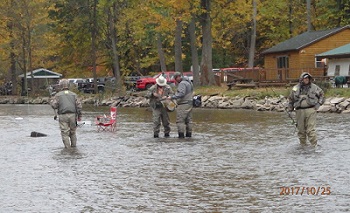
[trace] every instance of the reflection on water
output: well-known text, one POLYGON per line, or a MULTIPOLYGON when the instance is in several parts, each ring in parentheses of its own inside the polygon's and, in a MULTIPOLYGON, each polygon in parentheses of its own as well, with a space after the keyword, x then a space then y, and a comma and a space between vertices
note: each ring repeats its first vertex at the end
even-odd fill
MULTIPOLYGON (((296 133, 287 115, 273 112, 258 112, 247 110, 219 110, 195 109, 193 114, 195 125, 193 139, 179 140, 176 136, 175 113, 170 113, 172 124, 171 138, 152 139, 151 112, 143 108, 118 108, 117 132, 97 132, 95 126, 86 124, 78 129, 78 148, 68 151, 63 148, 57 121, 53 121, 53 110, 47 105, 0 105, 0 129, 2 138, 0 144, 0 212, 304 212, 311 209, 316 212, 348 212, 349 187, 349 135, 347 129, 350 123, 347 115, 329 114, 319 114, 318 130, 321 148, 319 153, 309 147, 300 147, 296 138, 296 133), (280 195, 282 187, 330 187, 331 195, 280 195), (33 138, 29 137, 32 131, 46 133, 48 137, 33 138)), ((93 123, 94 117, 99 114, 108 114, 108 108, 98 108, 86 106, 83 119, 88 123, 93 123)))

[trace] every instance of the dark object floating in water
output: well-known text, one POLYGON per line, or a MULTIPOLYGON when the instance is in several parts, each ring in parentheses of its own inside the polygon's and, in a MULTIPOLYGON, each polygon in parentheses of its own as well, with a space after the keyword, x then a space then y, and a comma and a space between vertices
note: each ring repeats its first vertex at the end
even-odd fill
POLYGON ((33 131, 33 133, 32 131, 30 137, 44 137, 48 136, 45 134, 33 131))

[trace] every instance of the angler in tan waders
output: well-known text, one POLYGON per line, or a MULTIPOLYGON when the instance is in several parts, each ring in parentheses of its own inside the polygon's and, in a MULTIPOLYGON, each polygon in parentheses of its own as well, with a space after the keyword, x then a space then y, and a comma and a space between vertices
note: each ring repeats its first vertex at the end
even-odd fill
POLYGON ((317 110, 324 102, 324 93, 322 89, 315 84, 311 82, 312 77, 308 72, 303 72, 300 77, 299 83, 295 86, 293 88, 288 99, 289 100, 288 109, 290 112, 294 110, 296 111, 296 120, 299 140, 301 145, 306 145, 308 139, 312 146, 317 147, 317 137, 315 128, 316 124, 316 118, 317 110))

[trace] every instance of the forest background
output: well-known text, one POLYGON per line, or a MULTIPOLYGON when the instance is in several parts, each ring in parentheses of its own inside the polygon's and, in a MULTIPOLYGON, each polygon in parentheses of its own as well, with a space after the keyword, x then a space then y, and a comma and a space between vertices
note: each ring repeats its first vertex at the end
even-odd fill
MULTIPOLYGON (((194 71, 194 85, 211 85, 215 84, 212 68, 263 66, 263 58, 260 54, 263 50, 308 30, 318 30, 329 29, 350 24, 350 1, 345 0, 185 0, 1 0, 0 8, 0 82, 11 81, 17 86, 18 74, 27 73, 38 68, 45 68, 63 74, 65 78, 111 76, 116 77, 118 88, 121 84, 124 75, 147 75, 153 72, 170 70, 181 71, 194 71)), ((15 87, 13 93, 17 93, 15 87)))

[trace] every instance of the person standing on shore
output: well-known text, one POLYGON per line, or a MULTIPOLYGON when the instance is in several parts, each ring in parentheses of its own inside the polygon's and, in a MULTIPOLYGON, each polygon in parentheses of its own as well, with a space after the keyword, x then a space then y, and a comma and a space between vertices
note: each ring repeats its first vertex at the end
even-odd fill
POLYGON ((187 78, 189 77, 183 77, 181 73, 179 72, 175 72, 174 76, 173 76, 177 84, 178 84, 176 94, 168 98, 177 101, 177 106, 176 111, 177 113, 176 118, 176 122, 178 130, 178 137, 181 138, 188 137, 192 137, 192 120, 193 98, 193 86, 192 82, 187 78), (185 132, 186 130, 186 134, 185 136, 185 132))
POLYGON ((297 85, 293 87, 288 99, 288 111, 296 110, 296 120, 299 140, 301 145, 305 146, 308 139, 312 146, 317 147, 317 136, 315 128, 316 126, 316 116, 318 108, 325 102, 324 97, 324 93, 322 89, 315 84, 311 83, 312 77, 309 73, 303 72, 300 77, 300 81, 297 85))
POLYGON ((153 128, 154 138, 158 138, 160 130, 161 124, 162 122, 164 129, 164 137, 169 137, 171 129, 170 128, 170 121, 168 113, 162 102, 162 100, 166 99, 167 96, 175 94, 171 88, 167 83, 167 81, 161 74, 156 80, 156 84, 150 87, 146 96, 146 97, 150 99, 150 105, 152 109, 153 119, 153 128))
MULTIPOLYGON (((76 131, 77 125, 77 121, 81 121, 82 111, 82 105, 77 96, 73 91, 69 91, 69 81, 66 79, 62 79, 59 84, 61 91, 56 94, 50 102, 51 107, 56 111, 57 110, 59 117, 58 116, 62 140, 65 147, 68 149, 72 147, 76 147, 77 142, 76 131)), ((57 120, 57 115, 55 115, 53 119, 57 120)))

